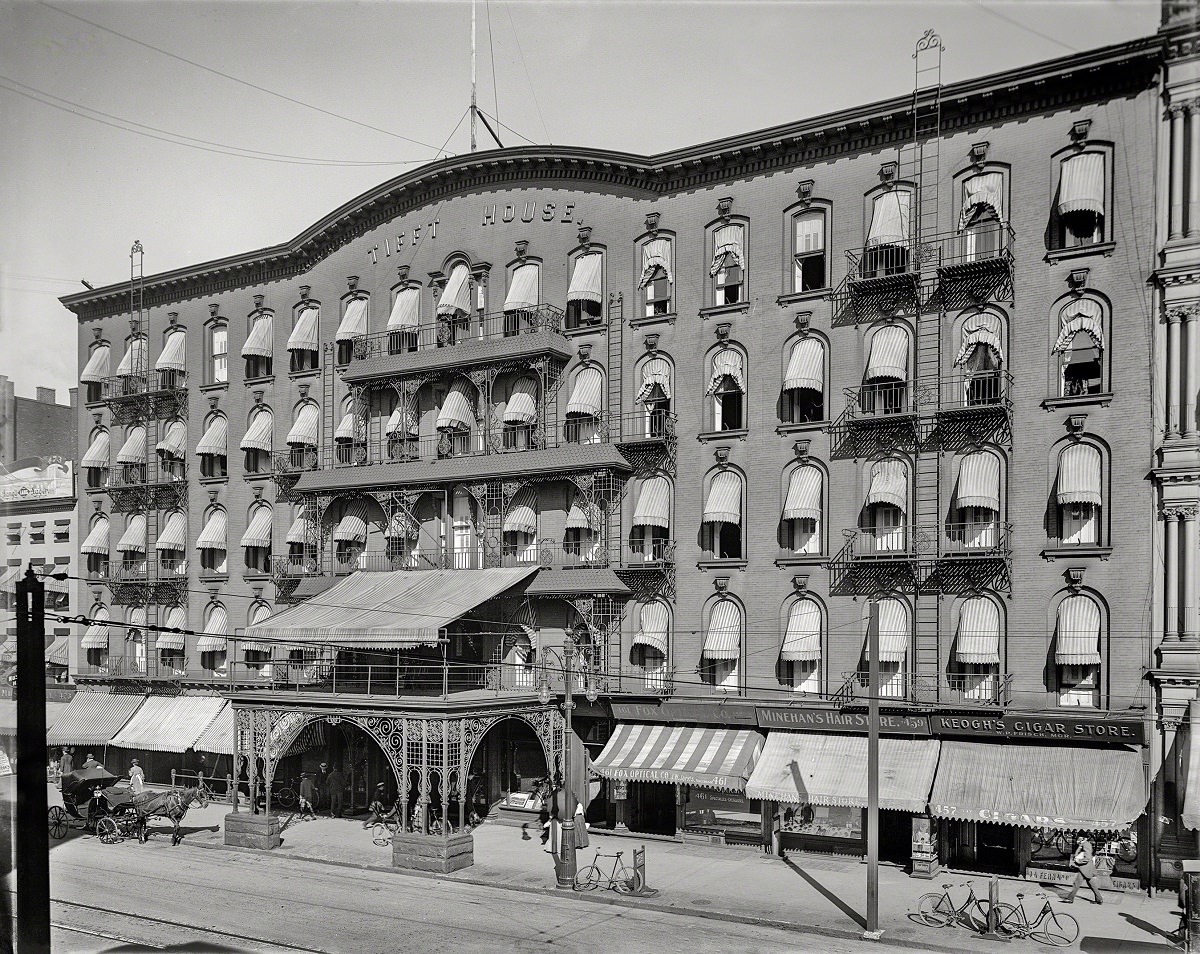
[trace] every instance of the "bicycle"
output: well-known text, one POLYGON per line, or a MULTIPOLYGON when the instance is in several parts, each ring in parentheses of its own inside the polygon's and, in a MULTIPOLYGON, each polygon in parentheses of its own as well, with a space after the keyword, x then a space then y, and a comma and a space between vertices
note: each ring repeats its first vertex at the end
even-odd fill
POLYGON ((957 885, 943 884, 941 892, 929 892, 918 898, 916 915, 925 925, 938 928, 965 923, 974 930, 981 932, 987 929, 989 902, 976 896, 973 882, 963 882, 957 885), (961 905, 955 905, 949 894, 951 887, 968 887, 968 895, 961 905))
POLYGON ((1044 899, 1044 904, 1033 921, 1028 920, 1023 904, 1024 894, 1018 892, 1016 905, 1000 902, 996 905, 997 912, 996 927, 997 932, 1008 937, 1030 938, 1038 942, 1060 947, 1070 946, 1079 936, 1079 923, 1069 914, 1055 912, 1052 908, 1049 896, 1043 892, 1038 892, 1035 896, 1044 899))
POLYGON ((372 839, 373 843, 378 846, 386 846, 391 844, 395 834, 401 830, 402 824, 399 812, 395 811, 381 817, 371 825, 372 839))
POLYGON ((576 877, 576 890, 593 890, 601 885, 622 894, 642 891, 644 887, 643 876, 634 868, 630 868, 622 862, 623 852, 619 851, 611 855, 602 853, 597 850, 591 865, 576 877), (601 857, 613 859, 612 870, 606 875, 599 863, 601 857))

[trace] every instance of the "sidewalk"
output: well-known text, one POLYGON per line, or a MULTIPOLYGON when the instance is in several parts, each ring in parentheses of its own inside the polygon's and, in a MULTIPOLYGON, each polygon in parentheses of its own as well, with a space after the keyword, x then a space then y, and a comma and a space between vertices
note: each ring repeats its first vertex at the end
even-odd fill
MULTIPOLYGON (((733 920, 789 926, 836 936, 859 936, 865 925, 865 865, 854 860, 821 855, 793 855, 785 860, 764 856, 757 850, 646 841, 647 883, 659 892, 652 898, 625 898, 605 890, 576 895, 583 902, 612 903, 733 920)), ((1175 895, 1163 892, 1151 899, 1144 894, 1105 893, 1105 904, 1098 908, 1080 896, 1074 905, 1061 907, 1079 920, 1081 933, 1077 947, 1090 954, 1131 954, 1177 950, 1168 936, 1178 924, 1175 895)), ((556 891, 552 862, 533 830, 486 824, 474 831, 474 866, 434 878, 533 892, 556 891)), ((957 884, 967 877, 944 872, 931 882, 910 879, 902 870, 885 866, 880 869, 880 924, 888 941, 925 949, 996 951, 1005 945, 976 937, 964 929, 931 929, 908 918, 920 895, 947 882, 957 884)), ((390 868, 391 848, 375 846, 359 821, 320 819, 290 824, 276 853, 281 858, 296 857, 353 867, 390 868)), ((218 829, 229 806, 216 804, 187 814, 184 826, 187 845, 223 848, 223 831, 218 829)), ((597 847, 602 852, 624 851, 628 862, 640 839, 608 837, 592 832, 590 847, 579 852, 579 866, 589 865, 597 847)), ((1032 906, 1037 885, 1014 879, 1000 879, 1001 899, 1015 904, 1017 891, 1025 893, 1032 906)), ((987 897, 987 879, 973 878, 977 894, 987 897)), ((1041 948, 1032 942, 1018 942, 1020 949, 1041 948)))

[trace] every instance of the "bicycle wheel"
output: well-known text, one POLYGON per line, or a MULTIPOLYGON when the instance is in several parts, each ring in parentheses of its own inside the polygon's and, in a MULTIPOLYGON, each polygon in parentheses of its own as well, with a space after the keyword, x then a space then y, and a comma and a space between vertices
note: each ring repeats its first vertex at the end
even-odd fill
POLYGON ((925 924, 932 927, 946 927, 955 916, 955 912, 948 910, 948 905, 945 900, 946 896, 941 893, 932 892, 921 896, 918 900, 916 916, 925 924))
POLYGON ((298 800, 296 793, 291 788, 284 786, 277 791, 274 796, 274 800, 283 808, 290 808, 296 805, 298 800))
POLYGON ((635 869, 625 866, 621 866, 614 873, 613 888, 617 893, 626 894, 639 890, 642 885, 642 879, 635 869))
POLYGON ((1023 916, 1013 904, 998 901, 996 905, 996 913, 995 920, 997 933, 1007 938, 1020 937, 1025 933, 1026 927, 1023 916))
POLYGON ((372 840, 375 845, 380 846, 387 846, 392 841, 392 830, 386 825, 382 823, 377 823, 372 826, 372 840))
POLYGON ((1079 935, 1079 925, 1075 918, 1068 914, 1062 913, 1050 913, 1044 922, 1039 923, 1039 929, 1029 934, 1030 938, 1039 942, 1059 947, 1066 947, 1072 945, 1079 935))
POLYGON ((597 865, 594 864, 577 874, 575 886, 577 890, 582 890, 587 891, 594 890, 603 881, 607 881, 606 877, 597 865))
POLYGON ((969 905, 960 913, 960 919, 976 932, 982 933, 987 930, 988 922, 989 902, 982 900, 976 900, 973 905, 969 905))

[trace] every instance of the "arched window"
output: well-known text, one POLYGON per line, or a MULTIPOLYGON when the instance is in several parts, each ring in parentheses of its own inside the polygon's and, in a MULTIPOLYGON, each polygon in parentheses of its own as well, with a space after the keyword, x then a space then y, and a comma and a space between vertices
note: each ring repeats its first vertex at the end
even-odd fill
POLYGON ((288 548, 289 571, 295 575, 306 575, 317 571, 316 561, 320 543, 320 533, 317 522, 308 506, 296 506, 293 511, 293 518, 286 536, 288 548))
POLYGON ((672 492, 671 485, 667 477, 659 475, 642 479, 638 482, 631 526, 631 548, 634 559, 643 562, 662 562, 668 557, 670 548, 670 531, 672 492))
POLYGON ((103 400, 103 385, 110 373, 110 346, 103 342, 96 342, 91 348, 88 359, 83 369, 80 373, 79 381, 85 385, 85 403, 96 403, 103 400))
POLYGON ((706 393, 711 399, 709 409, 710 414, 708 430, 713 432, 746 429, 746 384, 745 357, 742 351, 736 347, 726 346, 712 353, 709 362, 709 372, 706 393))
POLYGON ((147 374, 149 369, 148 354, 148 345, 145 335, 136 334, 128 337, 126 350, 116 371, 116 376, 121 380, 121 394, 134 394, 148 390, 147 374))
POLYGON ((467 263, 459 261, 450 268, 448 277, 439 297, 436 308, 437 322, 437 346, 456 344, 460 339, 469 334, 471 307, 471 274, 467 263))
POLYGON ((129 609, 127 613, 127 625, 125 634, 126 648, 126 662, 133 672, 145 674, 146 670, 146 659, 148 610, 147 606, 137 606, 129 609))
POLYGON ((912 192, 909 187, 897 186, 874 196, 871 201, 870 224, 859 267, 859 278, 867 279, 904 273, 910 269, 911 214, 912 192))
POLYGON ((567 412, 563 432, 569 444, 593 444, 600 440, 600 419, 604 413, 604 372, 594 364, 586 364, 577 371, 571 385, 571 395, 567 402, 567 412))
POLYGON ((1005 396, 1002 379, 1003 353, 1003 324, 1000 316, 989 311, 981 311, 964 316, 961 323, 959 348, 953 363, 962 376, 961 400, 964 407, 982 407, 998 404, 1005 396))
POLYGON ((793 602, 787 611, 786 624, 779 657, 780 682, 797 693, 817 696, 822 690, 822 654, 824 639, 824 617, 820 605, 812 598, 801 598, 793 602))
POLYGON ((577 493, 572 501, 566 516, 564 535, 564 552, 584 565, 604 555, 601 552, 601 538, 602 516, 597 506, 585 498, 581 493, 577 493))
POLYGON ((120 482, 127 486, 147 483, 147 465, 148 443, 146 425, 137 423, 126 430, 125 439, 117 454, 117 461, 121 468, 120 482))
POLYGON ((89 445, 83 456, 81 463, 85 473, 86 486, 90 489, 98 489, 104 486, 108 479, 111 450, 111 441, 109 431, 104 427, 97 427, 91 432, 89 445))
MULTIPOLYGON (((909 698, 911 689, 909 653, 911 626, 909 609, 906 603, 897 598, 886 598, 871 602, 877 607, 879 640, 879 665, 880 695, 889 698, 909 698)), ((869 638, 864 638, 862 655, 859 667, 859 686, 868 687, 869 638)))
POLYGON ((640 673, 646 691, 653 693, 663 693, 667 691, 670 680, 670 672, 668 668, 671 624, 670 610, 666 603, 658 601, 641 604, 635 617, 637 628, 632 639, 629 661, 640 673))
POLYGON ((783 402, 784 418, 789 424, 825 421, 825 345, 821 339, 811 335, 799 338, 792 346, 784 376, 783 391, 783 402))
POLYGON ((226 511, 222 507, 214 506, 205 511, 204 524, 196 542, 196 547, 201 556, 201 576, 224 575, 227 571, 227 545, 228 523, 226 511))
MULTIPOLYGON (((270 678, 272 674, 273 647, 271 643, 260 643, 250 640, 242 642, 245 670, 262 678, 270 678)), ((250 605, 247 612, 247 635, 253 636, 253 627, 266 622, 272 614, 271 606, 264 602, 255 602, 250 605)))
POLYGON ((160 573, 170 576, 186 576, 187 571, 186 553, 187 549, 187 514, 182 511, 171 511, 166 517, 159 532, 155 545, 160 573))
POLYGON ((187 630, 187 613, 185 608, 179 606, 164 609, 160 624, 166 631, 161 630, 156 633, 155 645, 158 655, 160 668, 177 676, 185 675, 187 671, 187 662, 185 654, 186 638, 184 632, 172 632, 168 630, 187 630))
POLYGON ((186 330, 177 327, 166 334, 162 350, 155 364, 159 387, 164 390, 184 387, 186 380, 186 330))
POLYGON ((712 254, 709 271, 712 288, 712 305, 717 306, 736 304, 747 301, 748 258, 747 227, 743 222, 729 222, 717 225, 709 230, 709 244, 712 254))
POLYGON ((249 510, 247 528, 241 539, 240 544, 244 552, 244 562, 247 570, 257 573, 265 573, 270 571, 273 515, 270 504, 263 502, 255 505, 249 510))
POLYGON ((1101 696, 1103 615, 1097 600, 1086 594, 1075 594, 1064 597, 1057 608, 1055 628, 1055 644, 1054 648, 1058 705, 1068 707, 1099 708, 1101 696))
POLYGON ((196 448, 196 454, 200 458, 201 478, 227 477, 228 437, 228 420, 223 414, 214 413, 207 419, 204 432, 196 448))
POLYGON ((817 554, 822 552, 822 521, 824 488, 823 471, 812 464, 793 468, 788 478, 781 520, 781 546, 794 553, 817 554))
POLYGON ((286 345, 290 356, 290 371, 297 372, 316 370, 319 365, 320 335, 319 329, 320 319, 320 303, 313 300, 304 300, 293 308, 293 326, 286 345))
POLYGON ((103 604, 98 603, 93 605, 89 612, 89 619, 93 621, 88 624, 81 638, 80 647, 86 654, 87 666, 99 669, 107 667, 110 653, 110 610, 103 604))
POLYGON ((187 426, 183 420, 173 420, 162 425, 161 437, 155 448, 159 460, 160 476, 172 481, 182 481, 185 476, 185 464, 187 452, 187 426))
POLYGON ((441 434, 438 446, 438 457, 449 457, 467 455, 477 452, 477 441, 473 440, 473 431, 477 420, 476 411, 478 392, 470 381, 460 376, 455 378, 449 389, 442 397, 436 420, 436 428, 441 434))
POLYGON ((478 568, 482 566, 482 542, 476 535, 475 507, 473 499, 464 487, 456 487, 451 499, 450 526, 450 561, 453 568, 460 569, 478 568))
POLYGON ((648 439, 663 439, 672 425, 673 367, 666 357, 656 354, 643 361, 640 367, 638 379, 640 384, 635 400, 644 407, 645 414, 643 436, 648 439))
POLYGON ((396 402, 384 427, 384 431, 387 438, 388 457, 392 460, 411 460, 418 459, 420 455, 419 435, 420 425, 419 405, 416 392, 397 396, 396 402))
POLYGON ((791 224, 793 269, 791 292, 798 293, 820 290, 828 286, 828 276, 826 242, 827 221, 826 212, 822 209, 811 209, 792 215, 791 224))
POLYGON ((1108 151, 1086 151, 1061 158, 1058 163, 1058 189, 1054 208, 1052 236, 1058 249, 1076 248, 1106 242, 1106 207, 1110 172, 1108 151))
POLYGON ((1054 492, 1058 518, 1058 544, 1064 546, 1094 546, 1103 544, 1102 519, 1104 468, 1101 452, 1095 445, 1083 441, 1067 444, 1060 452, 1054 492))
POLYGON ((513 498, 504 517, 502 528, 502 563, 506 566, 533 564, 538 562, 537 534, 538 530, 537 503, 537 494, 530 488, 525 488, 517 493, 513 498))
POLYGON ((311 469, 316 467, 318 462, 317 448, 320 442, 320 408, 314 402, 305 401, 295 406, 293 421, 285 440, 290 450, 290 462, 292 467, 300 469, 311 469))
POLYGON ((960 457, 958 464, 958 477, 955 489, 954 509, 948 529, 949 540, 953 546, 969 550, 990 549, 1000 545, 999 520, 1001 505, 1001 464, 998 455, 986 451, 976 451, 960 457))
POLYGON ((700 666, 701 679, 706 684, 718 690, 728 692, 738 692, 740 688, 740 662, 745 624, 741 604, 727 597, 713 601, 709 606, 700 666))
POLYGON ((387 326, 390 355, 417 351, 419 346, 421 292, 419 286, 407 285, 395 289, 395 295, 387 326))
POLYGON ((342 401, 342 409, 338 424, 335 429, 334 440, 336 457, 338 464, 360 464, 366 462, 366 424, 367 408, 364 402, 356 402, 354 395, 349 395, 342 401))
POLYGON ((959 230, 963 237, 961 261, 970 262, 996 258, 1007 246, 1005 231, 1005 204, 1006 187, 1004 173, 999 171, 985 171, 962 180, 962 200, 959 218, 959 230))
POLYGON ((213 602, 206 607, 202 626, 202 635, 198 638, 196 650, 200 653, 202 669, 214 674, 224 674, 227 669, 227 640, 229 623, 227 610, 221 602, 213 602))
POLYGON ((729 468, 711 473, 706 480, 706 490, 702 520, 701 547, 708 559, 742 559, 744 555, 744 537, 745 483, 740 471, 729 468))
POLYGON ((538 419, 539 387, 537 382, 532 376, 524 375, 513 380, 509 386, 505 402, 503 417, 502 445, 505 450, 524 450, 530 447, 534 428, 538 419))
POLYGON ((1053 353, 1059 355, 1061 390, 1062 396, 1079 396, 1101 392, 1104 388, 1103 353, 1105 345, 1104 308, 1100 301, 1089 296, 1067 301, 1059 310, 1059 335, 1053 347, 1053 353))
POLYGON ((227 383, 229 379, 228 358, 228 328, 226 322, 219 320, 208 323, 206 327, 206 384, 216 384, 227 383))
POLYGON ((97 513, 92 518, 88 534, 80 546, 80 552, 86 556, 86 567, 89 578, 96 579, 107 577, 109 569, 110 539, 110 524, 109 517, 102 513, 97 513))
POLYGON ((247 428, 239 447, 245 452, 245 472, 249 474, 263 473, 270 469, 270 465, 273 442, 273 416, 271 410, 264 406, 259 406, 251 412, 247 428))
POLYGON ((574 258, 571 264, 571 276, 567 295, 565 323, 567 329, 598 325, 602 320, 602 306, 604 299, 603 281, 604 277, 604 252, 592 250, 574 258))
POLYGON ((335 334, 337 349, 336 361, 339 366, 349 364, 352 355, 354 338, 365 337, 369 330, 369 297, 363 292, 342 300, 342 317, 335 334))
POLYGON ((533 329, 534 312, 540 301, 540 264, 533 262, 526 262, 513 268, 509 277, 509 287, 503 308, 504 314, 503 334, 509 336, 533 329))
POLYGON ((273 371, 274 335, 274 315, 270 310, 258 309, 249 316, 250 328, 241 353, 246 362, 245 375, 247 381, 270 376, 273 371))
POLYGON ((885 325, 876 329, 870 340, 868 361, 864 373, 864 382, 859 392, 859 410, 866 415, 883 415, 907 413, 909 409, 909 395, 908 391, 910 338, 907 328, 901 325, 885 325))
POLYGON ((905 552, 908 548, 908 540, 906 515, 908 503, 909 474, 906 462, 897 458, 889 458, 873 462, 870 471, 870 482, 864 502, 864 514, 861 526, 861 553, 905 552))
POLYGON ((643 314, 645 318, 665 317, 674 313, 673 294, 674 272, 674 243, 670 236, 658 235, 645 241, 640 248, 640 272, 639 287, 643 292, 643 314))
POLYGON ((117 550, 121 557, 121 564, 119 574, 122 578, 133 579, 145 578, 147 571, 147 519, 145 513, 132 513, 127 518, 124 531, 117 544, 117 550))
POLYGON ((1001 656, 1004 635, 999 607, 995 601, 985 596, 974 596, 963 601, 960 606, 953 652, 948 669, 949 689, 965 700, 1001 705, 1005 701, 1001 694, 1000 678, 1001 656))

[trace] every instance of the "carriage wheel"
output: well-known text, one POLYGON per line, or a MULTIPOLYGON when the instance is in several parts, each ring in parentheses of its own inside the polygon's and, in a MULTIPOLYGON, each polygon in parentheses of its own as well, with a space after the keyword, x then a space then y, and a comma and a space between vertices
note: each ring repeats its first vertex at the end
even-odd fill
POLYGON ((63 807, 57 806, 53 806, 48 809, 48 828, 50 836, 57 839, 65 838, 68 828, 67 815, 63 807))
POLYGON ((112 844, 119 843, 122 839, 121 833, 116 820, 110 817, 103 817, 96 823, 96 831, 102 843, 107 844, 112 844))

